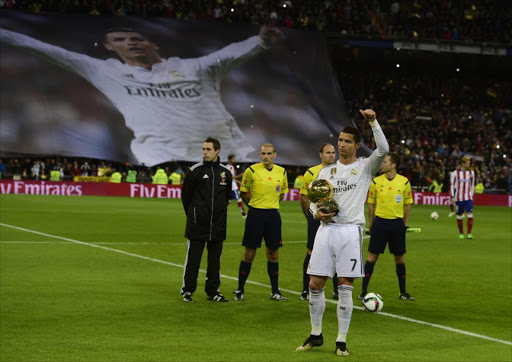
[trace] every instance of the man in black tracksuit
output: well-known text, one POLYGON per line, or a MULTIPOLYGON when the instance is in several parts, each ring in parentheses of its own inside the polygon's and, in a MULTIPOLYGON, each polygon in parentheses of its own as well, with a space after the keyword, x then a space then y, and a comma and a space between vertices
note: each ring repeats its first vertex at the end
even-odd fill
POLYGON ((230 302, 219 292, 220 280, 220 260, 223 243, 226 237, 227 209, 232 187, 232 175, 228 168, 219 163, 220 144, 218 140, 208 137, 203 144, 203 161, 192 166, 189 173, 185 178, 182 188, 182 201, 187 217, 187 222, 185 236, 188 240, 188 248, 185 263, 185 270, 181 292, 184 302, 193 302, 192 295, 197 287, 197 280, 202 254, 206 242, 208 253, 208 261, 205 290, 209 300, 219 302, 230 302))

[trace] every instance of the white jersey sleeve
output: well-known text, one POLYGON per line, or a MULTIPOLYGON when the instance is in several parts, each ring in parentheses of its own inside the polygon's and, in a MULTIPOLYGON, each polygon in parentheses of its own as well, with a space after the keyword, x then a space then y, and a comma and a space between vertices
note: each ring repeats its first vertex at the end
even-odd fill
POLYGON ((198 59, 201 68, 207 71, 211 78, 219 80, 234 67, 242 63, 260 53, 265 49, 263 40, 258 36, 254 36, 240 42, 233 43, 219 50, 202 57, 198 59))
POLYGON ((90 57, 86 55, 67 50, 63 48, 49 44, 43 42, 25 35, 14 32, 4 29, 0 29, 0 41, 9 45, 27 49, 34 51, 39 54, 48 57, 52 62, 69 70, 81 76, 90 81, 92 81, 91 75, 96 74, 102 66, 102 64, 106 61, 90 57))
POLYGON ((376 119, 374 122, 370 122, 377 147, 372 153, 367 160, 368 166, 372 175, 374 175, 379 171, 382 164, 386 156, 389 151, 389 145, 380 125, 376 119))

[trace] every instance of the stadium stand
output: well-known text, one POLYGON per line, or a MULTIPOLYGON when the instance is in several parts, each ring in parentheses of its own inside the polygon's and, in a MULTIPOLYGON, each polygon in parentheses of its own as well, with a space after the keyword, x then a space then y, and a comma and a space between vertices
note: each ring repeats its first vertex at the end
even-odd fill
POLYGON ((245 0, 197 0, 193 1, 183 0, 172 1, 168 0, 75 0, 71 1, 55 0, 25 1, 1 0, 0 8, 23 10, 35 13, 52 12, 109 16, 167 17, 182 20, 199 20, 238 23, 272 24, 278 26, 314 31, 332 32, 350 35, 366 35, 380 39, 401 38, 432 39, 471 42, 511 43, 512 38, 512 9, 506 1, 474 0, 431 1, 427 0, 406 1, 386 0, 326 0, 322 1, 288 0, 249 1, 245 0))
MULTIPOLYGON (((325 33, 333 55, 332 61, 345 101, 355 120, 359 120, 357 112, 360 107, 371 107, 379 112, 379 118, 394 150, 403 156, 402 172, 410 178, 413 185, 426 191, 433 179, 441 176, 447 189, 448 171, 455 169, 460 155, 467 154, 473 158, 476 171, 487 192, 512 192, 512 175, 510 159, 512 151, 512 83, 509 77, 501 77, 504 60, 499 57, 486 56, 493 59, 482 65, 489 72, 480 72, 481 58, 466 57, 463 64, 469 69, 462 78, 459 73, 437 72, 437 67, 447 61, 437 54, 428 55, 431 67, 416 66, 414 71, 405 69, 400 73, 391 71, 388 63, 398 57, 381 51, 344 48, 329 43, 329 38, 343 37, 414 41, 423 39, 468 44, 512 44, 512 8, 507 3, 487 0, 466 0, 440 1, 417 0, 413 2, 388 0, 372 1, 329 0, 314 2, 304 0, 264 1, 230 0, 162 1, 128 0, 18 1, 0 0, 0 8, 37 13, 50 12, 112 16, 167 17, 180 20, 197 20, 236 23, 270 24, 277 26, 325 33), (377 67, 376 58, 383 60, 377 67)), ((91 159, 76 159, 57 156, 19 159, 5 154, 1 162, 2 178, 27 179, 44 179, 52 169, 59 168, 65 181, 81 174, 96 176, 100 170, 115 168, 125 174, 131 169, 137 170, 137 181, 148 183, 154 170, 148 168, 91 159)), ((427 55, 417 52, 400 60, 417 63, 427 55)), ((304 169, 293 166, 288 178, 292 182, 304 169)), ((360 127, 364 133, 364 140, 371 149, 375 146, 365 127, 360 127)), ((171 171, 178 167, 178 163, 164 165, 171 171)), ((185 171, 188 163, 179 163, 185 171)))

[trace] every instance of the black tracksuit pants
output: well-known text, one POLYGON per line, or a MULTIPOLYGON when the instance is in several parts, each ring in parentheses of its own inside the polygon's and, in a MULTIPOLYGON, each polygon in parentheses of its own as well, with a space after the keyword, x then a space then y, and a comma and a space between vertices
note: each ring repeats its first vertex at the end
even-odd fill
POLYGON ((193 293, 196 289, 199 269, 204 248, 206 243, 208 253, 206 281, 205 286, 206 295, 214 297, 219 292, 220 280, 220 260, 224 241, 222 241, 189 240, 184 272, 183 285, 181 291, 182 294, 186 292, 193 293))

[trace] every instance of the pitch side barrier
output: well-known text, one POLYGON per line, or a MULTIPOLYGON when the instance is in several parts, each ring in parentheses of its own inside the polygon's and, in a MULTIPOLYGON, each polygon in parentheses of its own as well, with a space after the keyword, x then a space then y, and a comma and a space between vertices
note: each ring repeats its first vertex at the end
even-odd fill
MULTIPOLYGON (((181 186, 132 183, 109 183, 87 182, 60 182, 44 181, 22 180, 17 181, 11 180, 0 180, 0 194, 9 194, 75 196, 119 196, 139 198, 181 198, 181 186)), ((421 205, 449 205, 450 201, 450 196, 446 193, 413 192, 414 203, 421 205)), ((512 207, 512 195, 484 194, 476 194, 474 201, 475 205, 501 206, 512 207)), ((292 188, 284 196, 284 201, 298 201, 300 197, 299 189, 292 188)))

